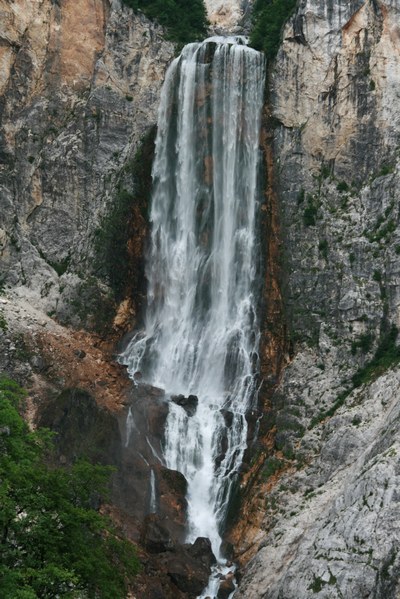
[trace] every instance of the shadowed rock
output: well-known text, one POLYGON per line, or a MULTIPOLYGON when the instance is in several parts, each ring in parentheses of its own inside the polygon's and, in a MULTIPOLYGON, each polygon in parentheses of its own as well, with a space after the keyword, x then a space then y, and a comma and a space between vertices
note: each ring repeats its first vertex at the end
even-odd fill
POLYGON ((183 408, 189 416, 193 416, 197 409, 198 401, 198 397, 194 395, 190 395, 186 397, 180 394, 181 395, 171 396, 171 400, 175 403, 183 408))

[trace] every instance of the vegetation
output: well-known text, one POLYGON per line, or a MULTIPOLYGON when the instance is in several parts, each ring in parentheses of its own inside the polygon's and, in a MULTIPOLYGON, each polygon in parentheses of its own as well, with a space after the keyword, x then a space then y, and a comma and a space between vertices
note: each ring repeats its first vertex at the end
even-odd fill
POLYGON ((2 311, 0 311, 0 331, 5 332, 8 330, 8 326, 7 321, 2 311))
POLYGON ((349 190, 349 185, 344 181, 342 181, 337 184, 337 190, 340 192, 348 192, 349 190))
POLYGON ((294 11, 296 4, 296 0, 256 0, 253 11, 253 29, 250 38, 250 43, 256 50, 264 51, 268 59, 273 59, 278 51, 281 40, 281 34, 284 24, 294 11))
POLYGON ((383 164, 378 174, 379 178, 381 176, 385 176, 393 173, 395 169, 394 165, 392 164, 383 164))
POLYGON ((365 333, 360 335, 358 339, 352 342, 351 351, 352 355, 356 355, 358 348, 364 354, 368 353, 371 349, 374 341, 374 337, 372 333, 365 333))
POLYGON ((144 274, 131 271, 134 267, 132 255, 129 250, 129 240, 134 239, 139 240, 143 230, 147 226, 152 184, 151 173, 152 162, 154 154, 155 130, 153 127, 143 139, 141 146, 134 157, 124 168, 123 178, 133 191, 128 191, 123 184, 119 183, 114 202, 110 211, 105 217, 95 234, 96 263, 98 268, 97 274, 111 286, 116 300, 119 301, 124 295, 128 282, 134 284, 135 288, 139 289, 139 279, 144 280, 144 274))
POLYGON ((307 227, 316 225, 316 220, 318 211, 318 207, 317 206, 314 202, 312 196, 308 197, 308 204, 303 213, 303 221, 305 226, 307 227))
POLYGON ((56 597, 74 599, 113 599, 126 596, 127 584, 138 571, 138 563, 133 545, 125 540, 121 540, 108 520, 92 507, 107 493, 109 468, 94 466, 82 460, 70 467, 56 468, 48 464, 51 453, 51 434, 44 430, 30 432, 27 425, 18 413, 17 406, 24 397, 24 392, 14 381, 1 377, 0 383, 0 596, 15 599, 52 599, 56 597))
POLYGON ((117 299, 121 297, 126 283, 126 277, 129 260, 127 244, 129 239, 130 225, 133 211, 132 207, 136 197, 125 189, 120 189, 117 193, 111 210, 103 221, 101 226, 96 232, 96 249, 99 256, 99 263, 104 271, 113 290, 117 299))
MULTIPOLYGON (((370 362, 358 370, 352 378, 351 384, 348 389, 339 394, 336 400, 329 410, 320 413, 313 418, 310 424, 310 429, 326 418, 334 415, 338 408, 342 406, 352 390, 361 386, 364 384, 372 382, 386 371, 400 362, 400 347, 396 344, 398 336, 398 330, 396 326, 392 325, 388 332, 381 337, 381 340, 374 356, 370 362)), ((372 344, 370 337, 366 334, 360 337, 358 347, 363 351, 367 351, 372 344)))
POLYGON ((308 588, 308 589, 313 591, 313 593, 318 593, 322 590, 324 586, 329 585, 334 585, 337 583, 337 579, 330 571, 330 576, 329 581, 325 581, 321 578, 314 575, 313 576, 313 581, 308 588))
POLYGON ((166 29, 169 39, 182 45, 205 37, 207 33, 207 28, 208 24, 205 6, 203 0, 123 0, 123 3, 135 10, 140 10, 150 18, 158 21, 166 29))
POLYGON ((366 383, 371 382, 391 367, 400 362, 400 347, 398 347, 396 343, 398 335, 398 330, 396 326, 392 325, 388 332, 382 337, 373 359, 368 364, 362 368, 353 376, 352 380, 354 388, 357 388, 366 383))
POLYGON ((328 241, 325 239, 324 239, 320 241, 318 247, 319 251, 324 259, 327 260, 328 256, 328 241))
POLYGON ((283 462, 277 458, 273 456, 269 457, 268 457, 264 464, 262 472, 262 476, 264 480, 266 480, 280 470, 283 466, 283 462))

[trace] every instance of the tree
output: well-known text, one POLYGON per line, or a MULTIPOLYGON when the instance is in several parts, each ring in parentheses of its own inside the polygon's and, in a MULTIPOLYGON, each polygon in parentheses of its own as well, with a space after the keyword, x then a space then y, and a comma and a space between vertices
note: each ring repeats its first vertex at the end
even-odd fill
POLYGON ((206 37, 208 24, 205 5, 203 0, 122 0, 125 4, 136 10, 140 9, 151 19, 155 19, 166 28, 169 37, 172 41, 177 42, 182 45, 206 37))
POLYGON ((268 59, 273 59, 278 51, 281 40, 282 28, 295 9, 297 0, 256 0, 253 10, 253 27, 250 38, 250 43, 256 50, 264 51, 268 59))
POLYGON ((17 384, 5 378, 0 378, 0 597, 16 599, 52 599, 56 598, 123 599, 126 595, 127 586, 139 569, 134 546, 125 539, 121 539, 109 520, 95 508, 107 493, 110 468, 79 461, 70 467, 55 467, 50 465, 51 435, 45 430, 31 432, 16 408, 25 394, 17 384))

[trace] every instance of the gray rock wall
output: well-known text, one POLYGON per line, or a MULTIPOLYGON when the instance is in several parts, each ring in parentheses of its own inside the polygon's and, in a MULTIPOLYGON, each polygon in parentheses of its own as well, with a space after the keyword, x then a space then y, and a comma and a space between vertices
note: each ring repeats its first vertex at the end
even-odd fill
MULTIPOLYGON (((82 284, 95 289, 95 295, 109 297, 108 287, 97 280, 94 265, 95 232, 112 206, 124 166, 131 161, 143 137, 156 121, 159 96, 166 69, 174 54, 173 45, 163 40, 163 31, 141 15, 135 15, 117 0, 66 0, 61 3, 45 0, 39 3, 17 0, 12 3, 0 0, 0 57, 2 66, 0 78, 0 254, 2 283, 21 289, 22 296, 29 290, 31 298, 48 312, 64 315, 74 312, 74 288, 82 295, 82 284)), ((133 184, 132 177, 125 177, 124 185, 129 191, 133 184)))
POLYGON ((397 415, 400 389, 398 368, 384 372, 392 360, 364 380, 378 379, 344 398, 343 391, 352 389, 354 373, 372 361, 376 350, 391 329, 400 324, 399 150, 400 146, 399 96, 400 82, 400 2, 302 0, 284 32, 284 40, 271 73, 270 97, 275 125, 274 142, 283 242, 284 293, 291 338, 291 360, 272 402, 274 414, 265 416, 276 429, 274 475, 267 461, 257 490, 253 492, 253 515, 258 524, 238 548, 238 553, 259 551, 247 567, 237 597, 242 598, 393 598, 398 597, 398 549, 400 538, 396 476, 399 468, 397 441, 400 427, 397 415))

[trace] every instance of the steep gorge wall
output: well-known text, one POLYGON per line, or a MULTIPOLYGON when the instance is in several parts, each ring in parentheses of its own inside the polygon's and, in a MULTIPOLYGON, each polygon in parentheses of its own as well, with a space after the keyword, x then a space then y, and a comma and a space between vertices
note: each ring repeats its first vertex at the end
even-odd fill
POLYGON ((0 170, 0 235, 1 283, 20 290, 22 296, 28 296, 45 311, 76 325, 93 326, 104 305, 113 305, 113 295, 105 276, 96 276, 103 269, 96 259, 96 236, 107 223, 107 215, 119 198, 117 190, 132 192, 135 185, 132 163, 143 137, 156 122, 160 91, 166 68, 174 53, 174 45, 164 40, 162 30, 143 16, 121 6, 120 0, 15 1, 0 0, 0 107, 1 111, 0 142, 1 165, 0 170))
MULTIPOLYGON (((270 304, 264 320, 263 375, 273 389, 286 350, 280 288, 274 286, 278 276, 283 275, 287 319, 291 335, 290 362, 261 422, 264 452, 274 453, 273 459, 260 456, 261 483, 250 488, 242 508, 242 525, 234 540, 244 561, 258 553, 245 572, 238 597, 261 597, 356 597, 395 598, 400 567, 397 547, 400 540, 398 498, 398 371, 386 373, 368 388, 358 389, 337 405, 342 390, 351 388, 354 372, 370 361, 392 324, 400 325, 399 303, 400 235, 398 227, 400 125, 399 121, 400 39, 398 1, 303 0, 285 30, 283 44, 270 74, 270 104, 265 144, 269 187, 265 219, 273 230, 267 241, 267 265, 276 270, 264 290, 270 304)), ((161 84, 174 48, 163 40, 161 29, 121 6, 118 0, 41 1, 32 2, 0 0, 1 113, 0 146, 0 252, 2 281, 43 310, 73 324, 90 326, 98 316, 98 306, 113 300, 111 290, 96 273, 95 235, 121 190, 134 191, 133 159, 144 135, 155 122, 161 84)), ((102 387, 100 355, 96 349, 93 370, 96 374, 95 390, 112 396, 113 390, 102 387)), ((70 380, 64 372, 57 383, 70 380)))
POLYGON ((398 370, 384 372, 398 361, 396 350, 389 340, 393 325, 398 327, 400 290, 399 169, 400 128, 399 115, 400 51, 400 2, 303 0, 285 28, 283 43, 270 74, 270 102, 275 123, 273 144, 283 246, 284 299, 290 332, 291 360, 271 401, 272 411, 264 416, 274 455, 265 461, 258 484, 249 491, 242 508, 247 521, 237 536, 237 554, 244 561, 256 553, 246 569, 237 597, 255 598, 368 597, 391 599, 398 596, 399 544, 398 471, 398 370), (378 346, 387 358, 379 363, 373 359, 378 346), (357 371, 358 383, 368 383, 352 391, 357 371), (359 370, 370 363, 376 366, 368 371, 359 370))

